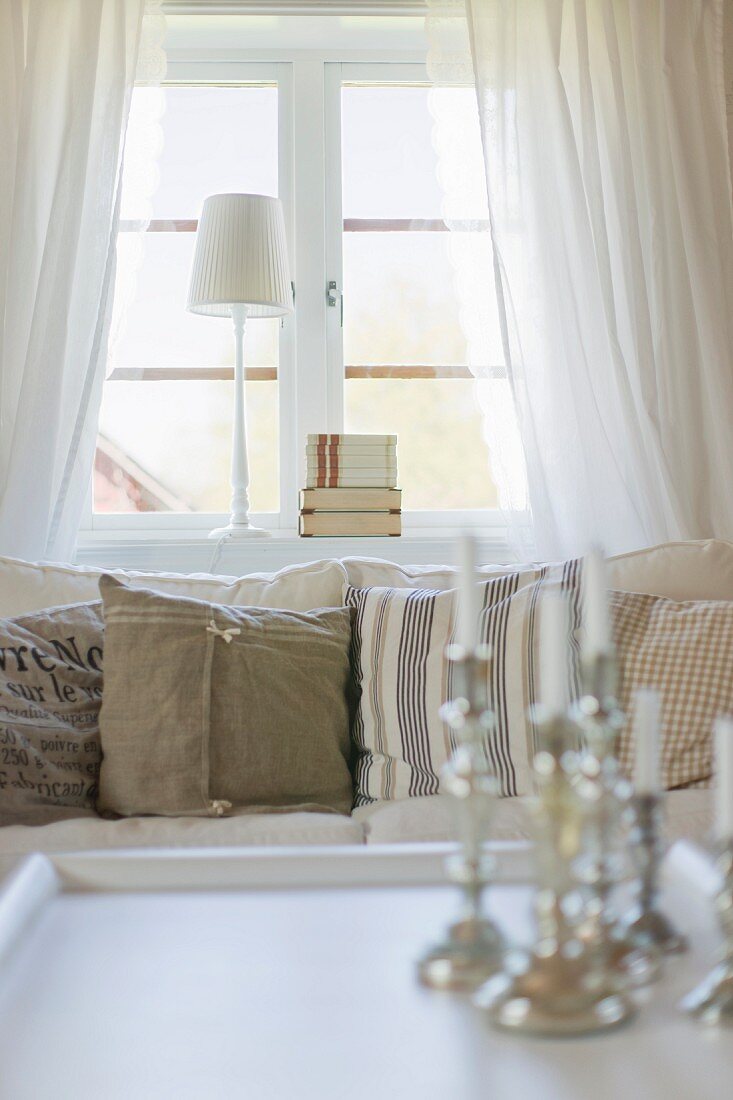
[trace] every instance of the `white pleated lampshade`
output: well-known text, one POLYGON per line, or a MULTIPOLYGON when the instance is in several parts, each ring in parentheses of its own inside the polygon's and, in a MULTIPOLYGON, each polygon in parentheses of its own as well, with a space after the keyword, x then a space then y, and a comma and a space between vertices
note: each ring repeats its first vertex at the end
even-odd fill
POLYGON ((230 316, 234 304, 246 304, 248 318, 274 317, 292 312, 293 307, 283 212, 280 200, 274 197, 248 194, 221 194, 210 196, 205 200, 198 226, 187 307, 190 311, 211 316, 230 316))

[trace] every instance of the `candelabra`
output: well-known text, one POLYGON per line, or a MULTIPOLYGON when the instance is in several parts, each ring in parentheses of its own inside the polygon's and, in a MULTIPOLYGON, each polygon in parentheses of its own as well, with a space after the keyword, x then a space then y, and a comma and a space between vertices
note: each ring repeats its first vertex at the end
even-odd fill
POLYGON ((625 921, 625 936, 643 950, 650 949, 658 954, 669 955, 680 953, 687 949, 687 940, 675 928, 660 908, 659 869, 665 850, 662 832, 662 795, 650 793, 634 796, 635 822, 631 835, 633 857, 637 865, 639 877, 636 907, 628 915, 625 921))
POLYGON ((462 891, 462 904, 458 919, 449 926, 445 938, 428 950, 418 963, 419 980, 430 988, 449 990, 472 990, 500 968, 505 944, 500 931, 484 914, 482 898, 495 870, 495 862, 484 849, 497 791, 497 783, 487 757, 486 742, 494 727, 494 719, 486 700, 488 653, 484 646, 473 652, 458 646, 450 646, 447 654, 458 690, 456 697, 442 708, 441 715, 451 730, 455 748, 443 772, 442 788, 452 799, 458 828, 459 852, 446 860, 446 874, 462 891))
POLYGON ((581 871, 589 824, 596 812, 596 804, 579 778, 580 756, 572 742, 577 741, 578 727, 564 716, 558 715, 536 723, 543 748, 536 756, 534 765, 538 791, 532 812, 538 882, 534 905, 537 934, 532 949, 485 984, 476 994, 475 1003, 485 1011, 495 1026, 530 1033, 552 1035, 582 1034, 611 1028, 631 1018, 636 1010, 624 991, 624 981, 609 961, 607 939, 587 935, 602 902, 598 883, 585 881, 581 871))
POLYGON ((733 837, 720 845, 716 862, 721 876, 721 883, 716 899, 716 907, 723 937, 723 942, 720 959, 701 984, 682 1000, 679 1007, 685 1012, 707 1024, 733 1026, 733 837))
POLYGON ((588 922, 586 931, 590 943, 600 950, 608 965, 614 967, 631 985, 644 985, 658 978, 661 972, 661 951, 656 941, 638 921, 638 914, 619 913, 617 909, 618 888, 629 873, 628 842, 634 819, 631 785, 622 777, 617 755, 618 737, 625 724, 625 717, 616 698, 616 667, 612 649, 585 660, 583 668, 583 692, 573 711, 584 741, 577 780, 585 796, 597 808, 591 818, 587 845, 580 861, 582 876, 598 895, 595 919, 588 922))

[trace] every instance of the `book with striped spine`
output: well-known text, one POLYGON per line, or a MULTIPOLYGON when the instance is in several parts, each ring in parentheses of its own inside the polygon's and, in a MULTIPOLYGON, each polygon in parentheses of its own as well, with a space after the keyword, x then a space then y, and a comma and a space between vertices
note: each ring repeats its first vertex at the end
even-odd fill
POLYGON ((312 445, 308 444, 306 448, 306 455, 310 457, 315 456, 327 456, 337 458, 357 455, 362 456, 387 457, 385 458, 396 457, 397 451, 396 444, 380 444, 376 445, 364 444, 346 444, 342 445, 334 444, 312 445))
POLYGON ((397 487, 397 472, 390 474, 359 476, 346 475, 341 473, 332 474, 308 473, 306 479, 306 488, 379 488, 392 489, 397 487))
POLYGON ((306 470, 308 479, 345 480, 354 479, 366 481, 372 479, 379 481, 390 478, 397 479, 397 468, 350 468, 328 467, 310 467, 306 470))
POLYGON ((363 468, 369 471, 382 470, 392 471, 397 469, 396 453, 390 456, 383 456, 371 454, 367 455, 306 455, 307 469, 331 469, 335 471, 352 469, 356 470, 363 468))
POLYGON ((378 446, 397 445, 397 434, 356 434, 344 433, 340 434, 320 433, 308 433, 306 442, 308 446, 342 446, 346 445, 351 446, 378 446))

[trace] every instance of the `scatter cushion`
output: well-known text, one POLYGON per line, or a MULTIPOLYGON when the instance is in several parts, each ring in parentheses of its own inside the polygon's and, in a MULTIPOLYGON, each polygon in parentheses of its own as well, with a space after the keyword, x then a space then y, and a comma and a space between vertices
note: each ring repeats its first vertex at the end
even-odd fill
POLYGON ((103 623, 100 600, 90 603, 49 609, 13 619, 0 620, 0 824, 44 824, 93 811, 100 763, 99 713, 102 690, 102 655, 103 623))
MULTIPOLYGON (((204 574, 181 574, 120 571, 114 573, 132 587, 141 587, 228 605, 273 607, 294 610, 308 610, 339 605, 346 574, 342 564, 335 560, 322 560, 301 565, 290 566, 274 573, 258 573, 239 578, 204 574)), ((0 617, 16 616, 49 607, 99 599, 98 585, 104 570, 77 566, 28 562, 0 556, 0 617)))
POLYGON ((663 785, 669 789, 709 784, 713 773, 713 722, 720 714, 733 714, 733 603, 728 601, 677 602, 649 595, 612 592, 610 598, 615 635, 619 656, 620 702, 631 719, 620 741, 619 754, 622 766, 631 774, 634 761, 633 697, 640 688, 650 688, 659 692, 661 699, 661 764, 663 785))
POLYGON ((102 813, 221 816, 242 809, 321 810, 348 813, 353 800, 349 767, 350 611, 343 606, 304 613, 250 607, 238 608, 127 587, 111 576, 100 581, 105 621, 105 690, 100 722, 103 753, 98 808, 102 813))
MULTIPOLYGON (((450 731, 438 714, 442 703, 452 696, 451 668, 445 657, 445 647, 455 639, 455 591, 383 587, 357 588, 345 587, 345 603, 355 609, 352 651, 354 675, 360 694, 352 732, 356 747, 355 778, 357 807, 375 801, 439 794, 441 771, 453 748, 450 731)), ((491 641, 493 653, 490 690, 498 721, 495 731, 487 737, 487 752, 498 777, 501 796, 524 794, 530 789, 531 746, 528 742, 524 711, 527 704, 520 670, 525 627, 523 616, 507 614, 518 606, 512 602, 520 591, 525 576, 516 572, 481 583, 483 639, 491 641)))
MULTIPOLYGON (((355 608, 352 655, 355 679, 362 692, 354 722, 356 805, 440 793, 440 772, 452 749, 451 733, 439 717, 439 706, 454 693, 444 649, 454 638, 454 591, 383 588, 354 589, 347 585, 344 602, 355 608)), ((669 789, 709 783, 712 772, 712 725, 716 715, 733 712, 733 601, 675 601, 647 594, 612 591, 609 600, 618 658, 620 703, 630 718, 619 744, 620 764, 631 775, 634 761, 633 701, 636 690, 649 687, 661 693, 662 784, 669 789)), ((531 791, 531 761, 538 745, 528 708, 541 699, 540 662, 542 606, 549 593, 563 592, 568 598, 568 699, 577 698, 581 689, 580 656, 582 637, 579 560, 541 569, 534 583, 524 584, 525 572, 480 583, 483 608, 480 626, 481 639, 493 652, 486 690, 497 720, 485 743, 504 797, 531 791)))

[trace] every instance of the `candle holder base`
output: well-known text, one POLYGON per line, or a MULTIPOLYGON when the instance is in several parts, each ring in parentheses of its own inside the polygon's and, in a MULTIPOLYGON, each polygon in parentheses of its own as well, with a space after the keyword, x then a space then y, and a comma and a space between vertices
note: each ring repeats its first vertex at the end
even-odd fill
POLYGON ((627 936, 641 948, 653 947, 663 955, 674 955, 682 953, 688 950, 688 941, 686 937, 677 931, 665 914, 657 910, 651 910, 640 914, 626 925, 625 930, 627 936))
POLYGON ((622 939, 610 942, 607 951, 608 966, 621 976, 626 984, 633 988, 639 988, 659 980, 663 972, 662 955, 660 949, 648 940, 628 934, 622 939))
MULTIPOLYGON (((635 811, 635 821, 631 836, 632 847, 639 874, 638 902, 622 923, 622 936, 641 953, 646 952, 652 960, 656 957, 656 974, 652 974, 647 980, 653 980, 661 974, 663 957, 683 953, 688 947, 686 938, 678 932, 661 908, 659 873, 665 850, 663 835, 663 795, 655 793, 636 794, 632 803, 635 811)), ((634 981, 632 976, 632 984, 646 984, 646 981, 634 981)))
POLYGON ((680 1002, 680 1009, 701 1022, 715 1026, 733 1027, 733 966, 727 963, 721 963, 712 970, 705 980, 680 1002))
POLYGON ((584 1035, 615 1028, 632 1019, 636 1013, 636 1007, 615 981, 597 981, 602 975, 584 959, 570 960, 558 951, 545 957, 532 953, 527 971, 514 977, 503 973, 490 980, 475 994, 474 1003, 487 1014, 491 1023, 498 1028, 535 1035, 556 1036, 584 1035))
POLYGON ((721 843, 716 863, 721 877, 720 887, 716 897, 716 908, 723 938, 720 960, 698 986, 682 999, 679 1006, 682 1011, 708 1025, 733 1027, 733 838, 721 843))
POLYGON ((455 923, 449 927, 445 940, 431 948, 418 963, 418 976, 421 983, 432 989, 461 992, 472 991, 484 983, 501 969, 504 950, 503 938, 490 920, 470 918, 455 923))

